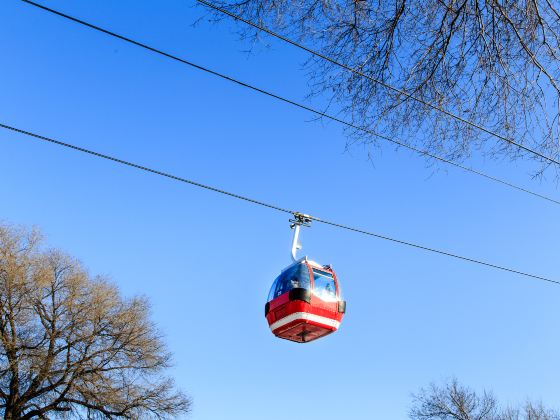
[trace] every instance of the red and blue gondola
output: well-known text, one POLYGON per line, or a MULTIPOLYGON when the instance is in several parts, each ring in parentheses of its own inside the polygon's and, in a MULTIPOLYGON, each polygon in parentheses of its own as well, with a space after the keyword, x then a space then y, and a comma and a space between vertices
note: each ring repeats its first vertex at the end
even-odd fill
POLYGON ((325 336, 337 330, 340 325, 346 309, 346 302, 341 299, 340 287, 335 273, 330 266, 323 266, 304 257, 283 270, 272 285, 265 308, 265 315, 271 330, 277 337, 301 343, 309 342, 325 336))

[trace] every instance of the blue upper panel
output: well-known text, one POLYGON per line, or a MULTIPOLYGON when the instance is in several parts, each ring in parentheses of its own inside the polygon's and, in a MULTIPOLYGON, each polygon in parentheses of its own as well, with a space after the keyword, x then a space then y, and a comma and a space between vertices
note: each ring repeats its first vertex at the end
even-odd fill
POLYGON ((295 288, 311 289, 308 266, 303 262, 301 262, 287 269, 280 274, 273 283, 268 296, 268 302, 295 288))

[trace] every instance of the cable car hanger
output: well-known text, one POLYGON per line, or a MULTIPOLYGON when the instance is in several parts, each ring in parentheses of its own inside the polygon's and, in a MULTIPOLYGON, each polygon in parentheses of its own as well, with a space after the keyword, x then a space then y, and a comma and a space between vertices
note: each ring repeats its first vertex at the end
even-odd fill
POLYGON ((297 250, 302 248, 300 243, 298 243, 298 240, 301 226, 307 227, 311 227, 312 218, 311 216, 297 212, 293 214, 294 218, 289 220, 290 224, 290 228, 294 230, 291 252, 291 257, 294 263, 298 261, 296 254, 297 254, 297 250))

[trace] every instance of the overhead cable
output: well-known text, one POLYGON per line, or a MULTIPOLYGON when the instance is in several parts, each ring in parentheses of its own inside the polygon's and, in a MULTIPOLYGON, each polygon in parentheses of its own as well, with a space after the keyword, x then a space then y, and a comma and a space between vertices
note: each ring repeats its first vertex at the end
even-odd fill
MULTIPOLYGON (((284 213, 302 214, 292 210, 234 193, 175 175, 158 170, 142 165, 91 150, 52 138, 41 135, 6 124, 0 123, 0 127, 29 137, 77 151, 147 172, 218 193, 224 195, 237 199, 284 213)), ((560 281, 546 277, 518 270, 481 260, 464 256, 444 250, 426 246, 361 229, 317 217, 309 216, 311 220, 338 228, 400 244, 476 264, 488 267, 555 284, 560 286, 560 281)))
POLYGON ((555 199, 535 192, 488 174, 453 161, 446 158, 407 144, 396 139, 385 136, 374 131, 339 118, 335 116, 268 91, 192 62, 148 45, 79 19, 29 0, 22 0, 24 2, 74 22, 150 51, 194 68, 205 72, 273 98, 296 107, 307 111, 324 118, 328 119, 387 141, 401 147, 411 150, 420 155, 429 157, 501 184, 517 190, 548 201, 560 205, 560 201, 555 199))

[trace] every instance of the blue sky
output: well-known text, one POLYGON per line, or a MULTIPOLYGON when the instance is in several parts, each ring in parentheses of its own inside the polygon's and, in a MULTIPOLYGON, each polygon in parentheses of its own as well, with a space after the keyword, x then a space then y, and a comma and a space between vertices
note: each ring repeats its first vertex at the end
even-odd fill
MULTIPOLYGON (((81 259, 92 273, 107 274, 126 295, 147 295, 153 304, 153 317, 166 336, 176 364, 170 372, 194 401, 192 420, 406 419, 413 391, 452 376, 478 390, 491 389, 506 405, 532 398, 553 405, 557 398, 560 380, 559 287, 320 225, 305 230, 301 235, 305 253, 321 262, 334 264, 349 308, 339 333, 305 346, 275 339, 268 330, 263 310, 268 289, 278 271, 288 264, 291 232, 285 215, 43 143, 10 132, 0 131, 0 218, 11 223, 40 226, 51 245, 64 249, 81 259)), ((16 0, 4 0, 0 6, 0 121, 265 201, 343 223, 560 279, 556 246, 560 231, 557 206, 445 166, 427 168, 424 160, 382 144, 379 150, 353 146, 347 150, 343 129, 335 123, 313 121, 309 114, 48 14, 16 0)), ((190 1, 60 1, 45 4, 300 101, 308 91, 305 74, 300 69, 307 56, 275 41, 249 55, 243 52, 249 45, 238 40, 233 22, 191 24, 204 13, 190 1)), ((524 162, 485 161, 475 156, 468 164, 555 197, 560 196, 553 181, 532 181, 524 162)))

